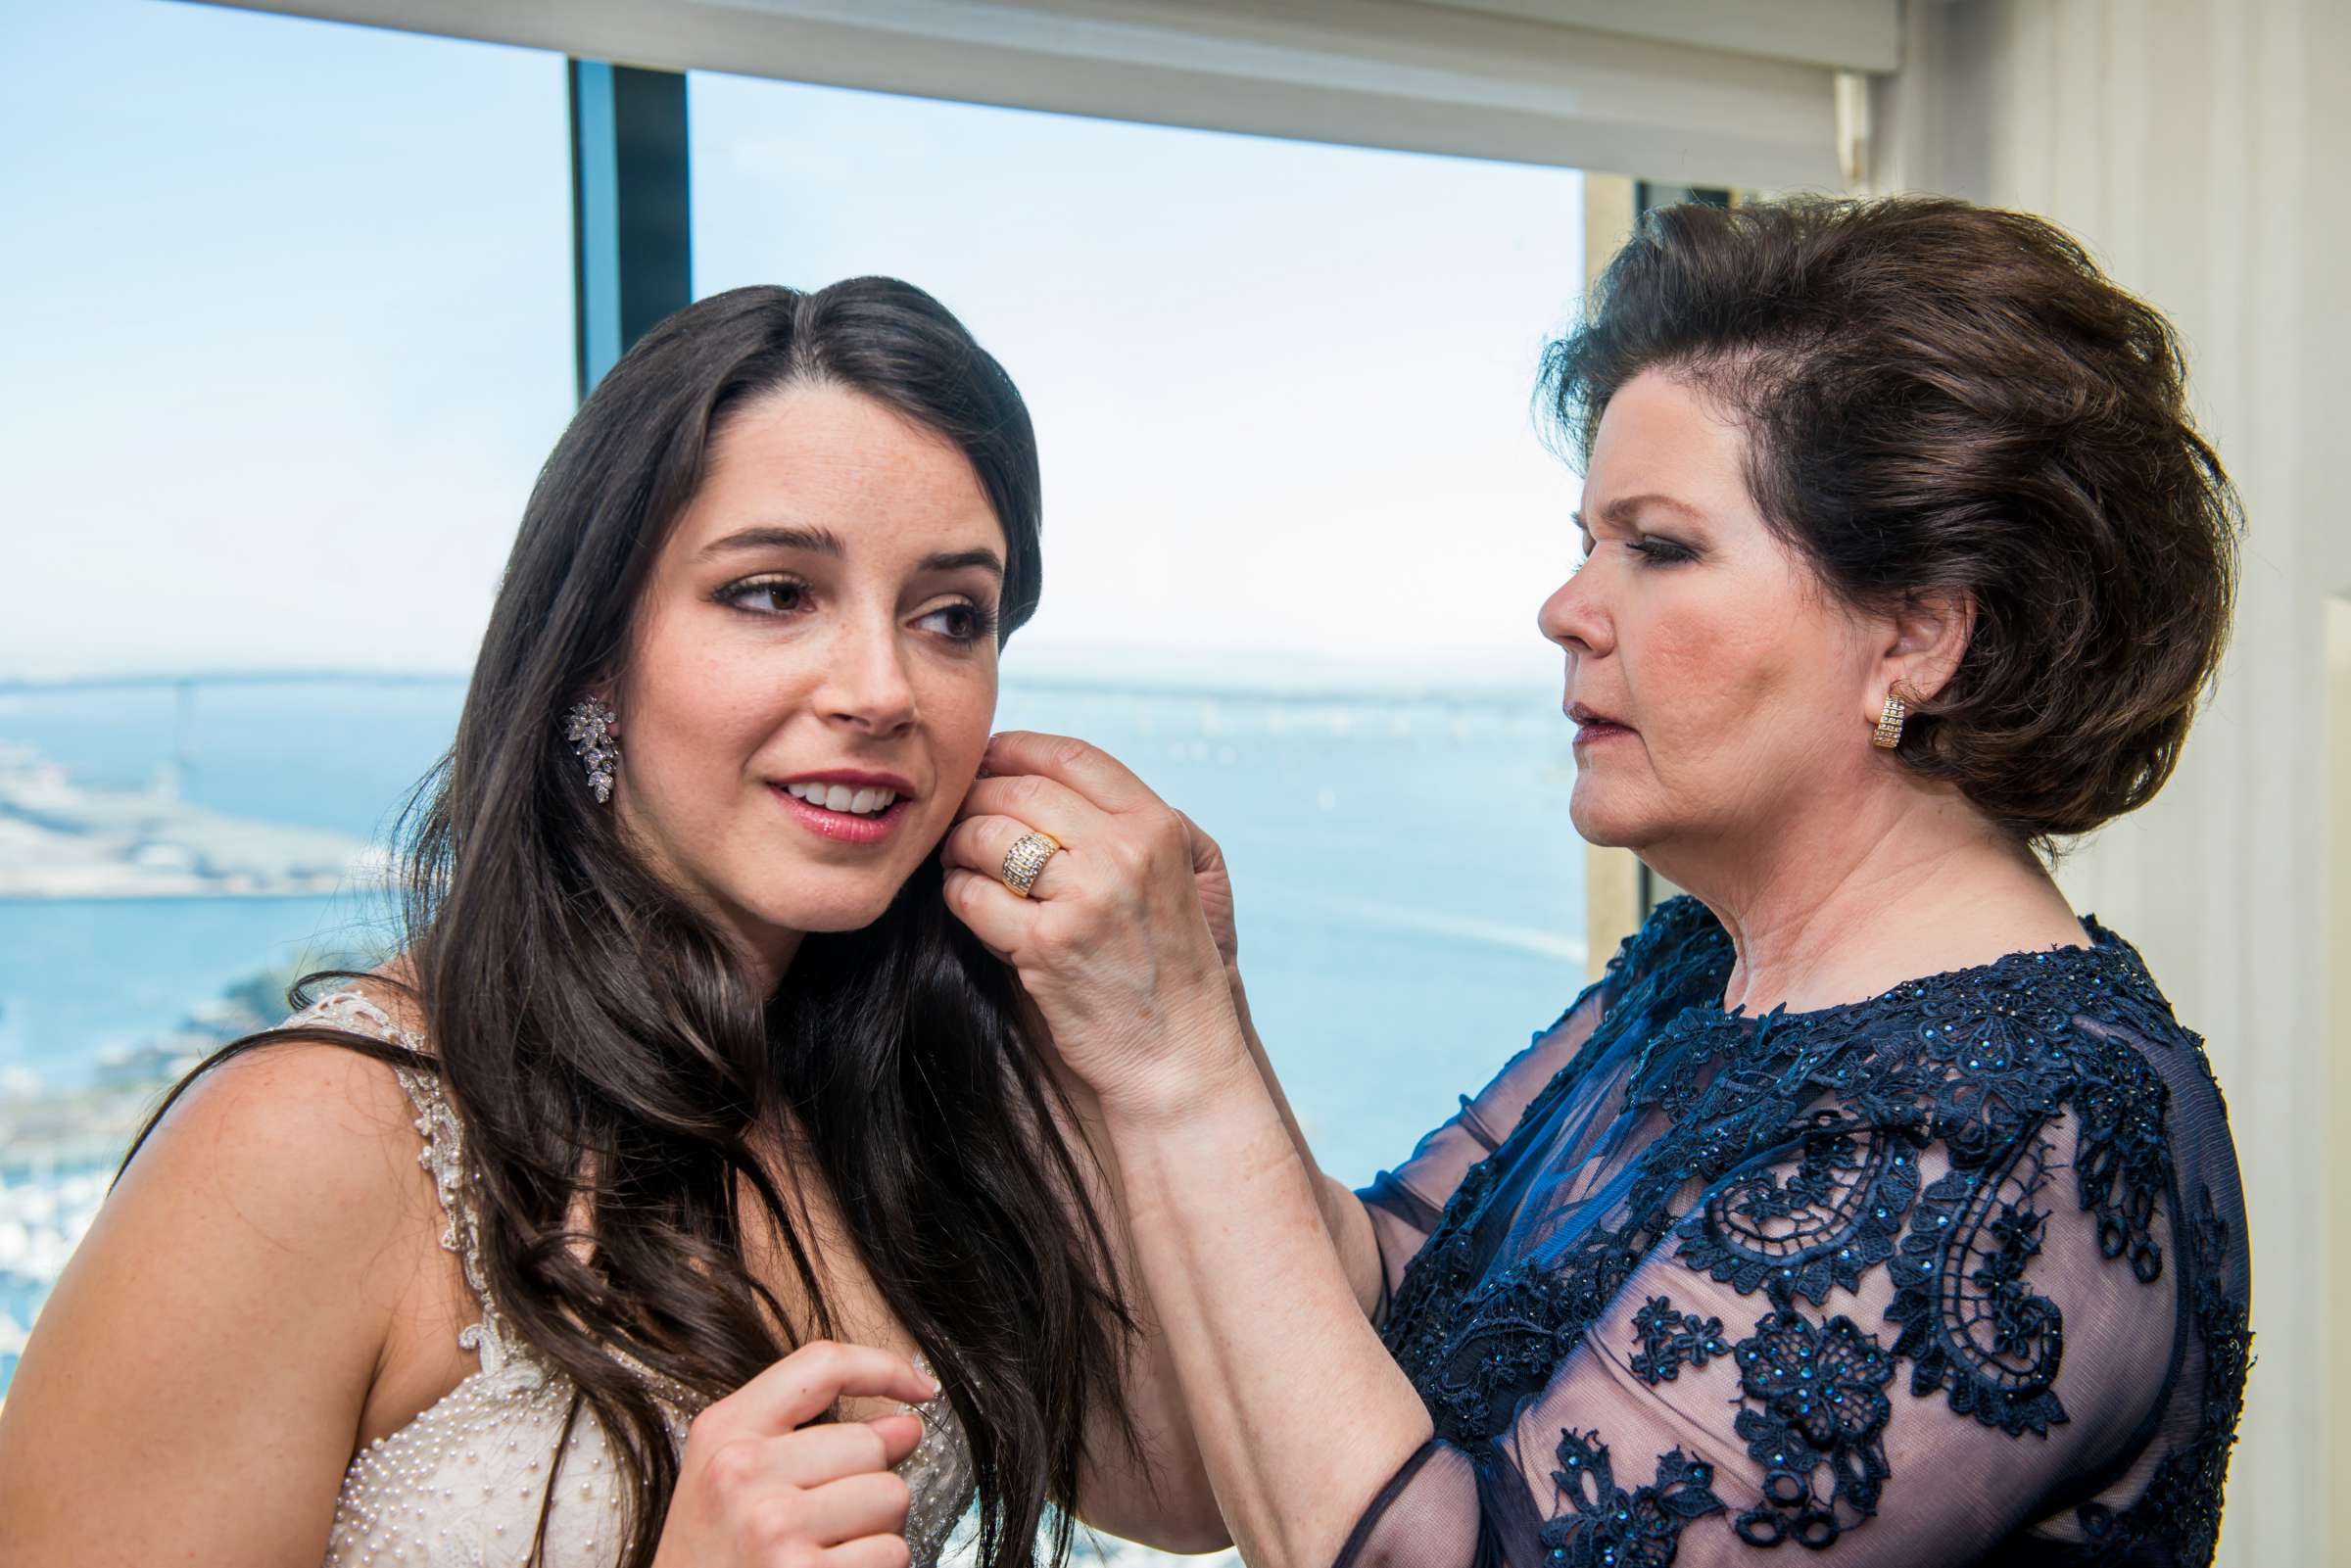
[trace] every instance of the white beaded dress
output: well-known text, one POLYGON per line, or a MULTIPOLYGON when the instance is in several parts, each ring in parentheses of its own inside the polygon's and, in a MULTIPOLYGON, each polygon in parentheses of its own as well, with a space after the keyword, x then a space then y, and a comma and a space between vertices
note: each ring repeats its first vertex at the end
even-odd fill
MULTIPOLYGON (((481 1316, 458 1335, 459 1345, 477 1354, 480 1367, 408 1424, 360 1449, 346 1472, 329 1540, 325 1568, 415 1565, 419 1568, 520 1568, 529 1561, 546 1498, 545 1568, 604 1568, 618 1561, 625 1498, 602 1429, 586 1412, 565 1436, 574 1384, 512 1336, 486 1287, 458 1122, 433 1074, 395 1069, 417 1114, 421 1164, 431 1173, 448 1221, 441 1244, 458 1257, 481 1316)), ((899 1469, 912 1494, 905 1533, 914 1568, 932 1566, 974 1495, 973 1465, 965 1435, 944 1396, 911 1409, 923 1417, 925 1435, 899 1469)), ((420 1050, 381 1010, 355 991, 324 997, 291 1022, 345 1029, 420 1050)), ((682 1448, 688 1424, 704 1402, 649 1373, 682 1448)))

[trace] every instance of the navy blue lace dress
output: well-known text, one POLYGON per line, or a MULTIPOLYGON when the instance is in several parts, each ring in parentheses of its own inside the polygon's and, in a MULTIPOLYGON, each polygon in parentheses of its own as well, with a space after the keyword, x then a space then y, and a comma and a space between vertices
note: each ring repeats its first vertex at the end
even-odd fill
POLYGON ((2221 1096, 2203 1057, 2128 943, 2087 921, 2092 947, 2011 956, 1838 1008, 1750 1019, 1720 1006, 1733 956, 1727 935, 1701 904, 1682 898, 1661 908, 1576 1004, 1396 1169, 1365 1191, 1388 1272, 1381 1332, 1432 1413, 1435 1436, 1377 1496, 1344 1550, 1340 1568, 1752 1563, 1763 1551, 1820 1549, 1831 1564, 2202 1565, 2211 1560, 2249 1353, 2247 1250, 2239 1179, 2221 1096))

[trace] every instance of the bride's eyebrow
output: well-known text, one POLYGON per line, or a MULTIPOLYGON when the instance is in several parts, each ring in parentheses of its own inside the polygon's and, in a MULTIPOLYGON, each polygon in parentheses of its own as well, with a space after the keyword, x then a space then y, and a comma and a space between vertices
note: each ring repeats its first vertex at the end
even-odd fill
POLYGON ((701 546, 695 554, 696 561, 735 551, 765 548, 791 548, 838 557, 845 556, 847 551, 839 535, 823 527, 763 526, 744 529, 701 546))
MULTIPOLYGON (((693 558, 701 560, 728 553, 746 550, 782 548, 801 550, 844 559, 848 552, 840 536, 827 528, 770 525, 743 529, 699 547, 693 558)), ((923 559, 919 569, 930 573, 978 567, 1000 579, 1006 574, 1003 562, 994 550, 982 546, 957 551, 934 552, 923 559)))
POLYGON ((1000 580, 1005 574, 1005 568, 995 552, 987 547, 977 547, 966 550, 935 553, 925 557, 920 568, 927 572, 941 572, 973 567, 984 569, 1000 580))

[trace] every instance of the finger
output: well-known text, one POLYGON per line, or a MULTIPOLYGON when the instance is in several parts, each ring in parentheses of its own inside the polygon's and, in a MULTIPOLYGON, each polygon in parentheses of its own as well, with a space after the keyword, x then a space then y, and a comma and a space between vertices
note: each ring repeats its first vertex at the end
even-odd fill
POLYGON ((853 1421, 811 1424, 781 1436, 752 1440, 762 1449, 759 1469, 763 1475, 804 1490, 856 1474, 886 1471, 910 1452, 922 1435, 920 1417, 895 1415, 873 1421, 853 1421), (911 1440, 904 1433, 905 1422, 914 1427, 911 1440), (886 1431, 880 1422, 892 1423, 886 1431))
POLYGON ((1119 812, 1137 810, 1157 803, 1158 797, 1131 771, 1098 748, 1075 737, 1008 730, 991 737, 984 764, 994 776, 1038 775, 1060 782, 1104 811, 1119 812))
POLYGON ((869 1536, 902 1532, 910 1505, 910 1489, 905 1479, 888 1470, 853 1475, 802 1491, 795 1511, 798 1528, 805 1538, 829 1546, 869 1536))
POLYGON ((965 924, 986 948, 1008 964, 1014 964, 1037 913, 1034 905, 1011 892, 998 879, 958 866, 946 871, 941 893, 950 913, 965 924))
POLYGON ((721 1402, 737 1408, 750 1431, 773 1434, 798 1428, 825 1412, 844 1396, 887 1398, 913 1405, 935 1397, 938 1388, 905 1357, 878 1348, 820 1341, 797 1349, 721 1402))
POLYGON ((967 793, 958 813, 963 817, 993 815, 1014 818, 1031 824, 1064 841, 1074 842, 1086 835, 1086 826, 1106 816, 1102 808, 1058 780, 1039 775, 1020 775, 978 780, 967 793))
POLYGON ((900 1413, 871 1419, 861 1424, 870 1428, 881 1438, 883 1445, 883 1467, 894 1467, 910 1455, 919 1445, 925 1430, 923 1417, 912 1413, 900 1413))
POLYGON ((1220 846, 1185 813, 1171 806, 1184 826, 1189 839, 1193 870, 1197 873, 1219 871, 1225 865, 1220 846))
MULTIPOLYGON (((951 830, 942 846, 942 860, 949 869, 959 868, 1001 880, 1004 865, 1013 846, 1036 830, 1023 820, 998 815, 968 818, 951 830)), ((1030 886, 1031 897, 1051 897, 1056 872, 1069 852, 1067 845, 1050 856, 1030 886)), ((1059 843, 1059 833, 1052 834, 1059 843)))
POLYGON ((820 1559, 826 1568, 910 1568, 910 1549, 902 1535, 891 1533, 861 1538, 826 1550, 820 1559))

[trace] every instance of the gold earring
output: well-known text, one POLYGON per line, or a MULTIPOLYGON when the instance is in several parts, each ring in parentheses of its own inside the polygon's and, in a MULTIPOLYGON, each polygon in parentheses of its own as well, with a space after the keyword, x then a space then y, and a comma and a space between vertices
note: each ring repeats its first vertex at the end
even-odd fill
POLYGON ((1907 704, 1896 689, 1891 689, 1872 737, 1872 744, 1875 748, 1892 750, 1898 746, 1908 711, 1907 704))

